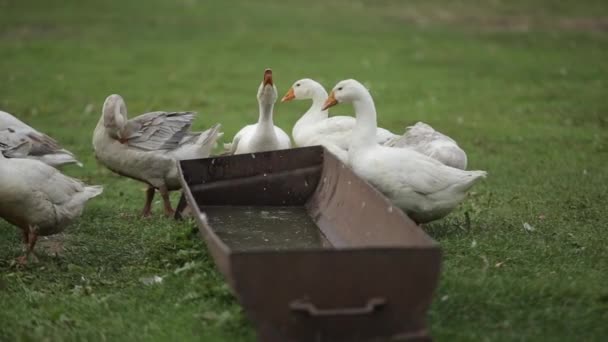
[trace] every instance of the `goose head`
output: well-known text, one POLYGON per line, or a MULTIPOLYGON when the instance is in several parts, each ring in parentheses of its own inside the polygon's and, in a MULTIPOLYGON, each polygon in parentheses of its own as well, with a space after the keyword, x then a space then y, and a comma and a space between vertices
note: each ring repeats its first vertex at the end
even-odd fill
POLYGON ((282 99, 281 102, 288 102, 294 100, 300 100, 313 99, 321 90, 325 97, 327 95, 320 83, 308 78, 304 78, 299 80, 294 83, 282 99))
POLYGON ((103 126, 107 129, 110 136, 115 137, 120 129, 123 128, 126 123, 127 119, 127 111, 126 104, 121 96, 116 94, 112 94, 106 98, 102 108, 103 126))
POLYGON ((340 103, 352 103, 360 99, 364 96, 368 94, 367 90, 361 83, 353 79, 349 79, 338 82, 332 90, 324 104, 322 110, 325 110, 336 105, 340 103))
POLYGON ((276 87, 273 82, 272 71, 271 69, 265 69, 263 80, 258 89, 257 97, 258 101, 261 105, 267 106, 275 103, 278 97, 278 92, 276 87))

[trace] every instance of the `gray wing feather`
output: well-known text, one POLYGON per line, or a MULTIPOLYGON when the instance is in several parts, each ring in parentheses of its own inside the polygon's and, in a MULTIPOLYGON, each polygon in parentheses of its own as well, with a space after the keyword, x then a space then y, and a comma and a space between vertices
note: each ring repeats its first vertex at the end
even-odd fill
POLYGON ((5 157, 10 158, 26 158, 29 153, 31 146, 31 144, 27 141, 16 144, 8 144, 0 141, 0 151, 5 157))
POLYGON ((31 144, 28 154, 34 156, 41 156, 50 154, 61 153, 72 155, 71 153, 60 146, 57 141, 43 133, 32 131, 26 131, 19 129, 8 128, 0 131, 0 140, 5 144, 15 146, 27 141, 31 144))
POLYGON ((189 140, 184 138, 188 137, 190 128, 195 115, 195 112, 151 112, 139 116, 127 122, 126 127, 121 131, 121 135, 128 145, 134 147, 144 150, 169 150, 174 149, 181 145, 183 140, 189 140))
POLYGON ((26 135, 32 143, 32 147, 30 151, 30 155, 39 156, 56 153, 60 152, 65 153, 72 155, 71 153, 64 149, 59 145, 57 141, 50 137, 45 134, 37 132, 30 132, 26 135))

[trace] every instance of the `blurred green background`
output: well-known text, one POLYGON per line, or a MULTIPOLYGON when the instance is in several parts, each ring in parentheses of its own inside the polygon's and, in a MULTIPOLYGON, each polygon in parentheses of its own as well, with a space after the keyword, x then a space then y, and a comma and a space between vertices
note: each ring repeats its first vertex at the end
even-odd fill
MULTIPOLYGON (((199 114, 194 128, 201 129, 219 121, 224 127, 226 143, 240 127, 257 120, 256 92, 265 67, 271 67, 281 96, 299 78, 310 77, 330 88, 341 79, 354 78, 366 83, 375 99, 381 126, 397 132, 421 119, 457 140, 468 153, 470 168, 488 170, 489 178, 477 186, 460 208, 448 217, 425 228, 444 248, 443 276, 429 317, 432 334, 439 340, 601 340, 608 335, 608 239, 606 209, 608 150, 608 1, 436 1, 317 1, 272 0, 250 1, 91 1, 0 0, 0 107, 59 140, 85 163, 84 169, 70 168, 65 173, 105 187, 104 195, 91 201, 78 225, 41 245, 41 261, 18 271, 11 263, 20 253, 19 232, 5 222, 0 222, 0 341, 123 340, 166 340, 253 341, 254 333, 193 230, 193 223, 177 223, 161 217, 158 202, 155 219, 143 221, 136 216, 143 203, 144 185, 114 175, 95 162, 90 140, 106 95, 121 93, 133 116, 150 110, 196 110, 199 114), (148 287, 139 280, 154 275, 164 276, 163 284, 148 287), (527 222, 534 230, 522 228, 527 222)), ((288 131, 310 103, 297 102, 275 106, 275 123, 288 131)), ((339 106, 331 113, 352 114, 349 106, 339 106)))

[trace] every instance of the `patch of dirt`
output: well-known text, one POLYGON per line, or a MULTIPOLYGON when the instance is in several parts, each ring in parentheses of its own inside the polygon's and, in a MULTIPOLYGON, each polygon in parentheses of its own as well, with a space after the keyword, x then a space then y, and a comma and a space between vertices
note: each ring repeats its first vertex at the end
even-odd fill
POLYGON ((475 11, 461 13, 444 9, 437 9, 422 11, 418 11, 414 9, 405 9, 400 11, 391 11, 387 12, 388 16, 395 17, 413 24, 421 26, 428 26, 432 24, 437 24, 452 25, 464 27, 475 28, 488 31, 499 31, 526 32, 533 29, 548 30, 580 31, 585 32, 608 32, 608 17, 604 16, 596 17, 580 17, 574 18, 555 17, 540 15, 533 16, 520 14, 516 15, 501 15, 490 13, 475 13, 475 11))
POLYGON ((57 26, 45 24, 41 24, 37 25, 24 25, 20 26, 10 27, 0 32, 0 38, 11 40, 25 40, 44 39, 56 37, 65 35, 66 31, 57 26))
POLYGON ((589 31, 608 32, 608 17, 600 17, 598 18, 570 18, 560 19, 558 22, 558 26, 563 29, 577 30, 584 31, 589 31))
POLYGON ((51 236, 39 237, 36 246, 35 250, 39 253, 43 253, 49 255, 62 255, 65 250, 65 246, 69 244, 69 236, 64 233, 52 235, 51 236))

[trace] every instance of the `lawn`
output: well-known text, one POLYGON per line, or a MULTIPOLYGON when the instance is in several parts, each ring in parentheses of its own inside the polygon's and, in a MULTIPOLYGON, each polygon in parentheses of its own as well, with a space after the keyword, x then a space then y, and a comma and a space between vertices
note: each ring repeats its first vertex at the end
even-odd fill
MULTIPOLYGON (((469 155, 469 168, 488 170, 489 179, 477 185, 460 208, 444 219, 424 227, 444 248, 442 279, 429 315, 432 334, 440 341, 517 340, 603 341, 608 335, 608 219, 605 215, 608 191, 608 1, 399 1, 343 0, 177 1, 0 0, 0 107, 59 140, 85 163, 84 168, 70 167, 65 172, 93 184, 105 185, 105 193, 90 202, 81 220, 68 231, 41 244, 39 262, 17 270, 11 263, 21 252, 18 230, 0 221, 0 341, 84 340, 133 341, 254 341, 254 333, 198 237, 193 222, 178 222, 162 217, 160 202, 155 203, 155 217, 144 221, 137 217, 144 200, 144 185, 116 176, 96 163, 90 142, 106 95, 122 94, 132 115, 153 110, 198 110, 195 129, 222 122, 227 142, 241 126, 257 120, 256 90, 265 67, 271 67, 281 96, 296 79, 310 77, 330 88, 340 79, 355 78, 368 85, 376 101, 380 125, 397 132, 421 119, 456 139, 469 155), (145 285, 141 280, 156 275, 164 277, 160 285, 145 285)), ((297 102, 275 106, 275 123, 289 131, 309 103, 297 102)), ((334 113, 351 113, 350 106, 337 106, 334 113)))

